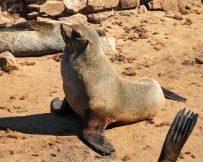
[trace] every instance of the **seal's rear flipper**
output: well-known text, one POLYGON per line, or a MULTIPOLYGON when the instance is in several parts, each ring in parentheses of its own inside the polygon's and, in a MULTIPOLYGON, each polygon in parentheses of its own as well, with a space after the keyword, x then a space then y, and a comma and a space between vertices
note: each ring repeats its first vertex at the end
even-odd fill
POLYGON ((179 155, 182 149, 182 148, 190 135, 194 128, 198 117, 198 114, 194 114, 192 111, 191 115, 189 110, 185 115, 185 107, 184 109, 179 111, 176 116, 169 130, 165 140, 164 143, 160 156, 158 161, 160 162, 163 161, 170 161, 175 162, 179 155))
POLYGON ((164 94, 164 96, 165 98, 174 100, 178 101, 183 102, 187 100, 186 98, 182 97, 175 93, 166 89, 167 88, 161 87, 164 94))
POLYGON ((65 97, 63 100, 61 100, 58 98, 54 98, 51 102, 50 108, 51 106, 51 112, 56 114, 59 115, 63 115, 72 114, 74 112, 68 103, 65 97))

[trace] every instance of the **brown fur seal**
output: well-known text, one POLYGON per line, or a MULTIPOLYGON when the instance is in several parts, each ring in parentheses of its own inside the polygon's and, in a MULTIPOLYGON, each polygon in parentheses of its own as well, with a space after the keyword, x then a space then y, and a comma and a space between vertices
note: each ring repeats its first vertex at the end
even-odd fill
MULTIPOLYGON (((18 23, 6 28, 0 29, 0 53, 7 51, 11 52, 14 56, 38 56, 60 52, 62 52, 64 48, 65 44, 61 36, 60 31, 60 26, 61 22, 59 21, 50 20, 48 21, 29 21, 18 23)), ((114 52, 109 41, 105 42, 102 38, 103 43, 102 48, 107 52, 112 53, 114 52)), ((96 30, 100 37, 106 36, 104 32, 98 28, 94 28, 92 29, 96 30)), ((71 24, 69 23, 64 23, 67 24, 71 24)))
POLYGON ((189 110, 185 115, 185 107, 184 109, 179 111, 174 119, 172 124, 168 132, 165 140, 163 146, 158 162, 176 162, 177 159, 183 147, 190 135, 194 128, 197 121, 198 115, 199 114, 194 114, 192 111, 191 115, 189 110))
POLYGON ((61 33, 66 44, 62 58, 61 65, 61 73, 63 81, 63 87, 65 95, 65 98, 63 102, 56 98, 51 101, 51 108, 53 112, 60 114, 67 110, 73 109, 77 114, 84 118, 84 127, 82 133, 84 138, 94 149, 103 154, 111 154, 111 152, 115 151, 112 145, 104 134, 104 130, 108 125, 113 123, 121 125, 128 124, 147 119, 150 119, 155 116, 160 109, 164 106, 165 100, 164 95, 169 98, 175 99, 177 100, 184 101, 187 100, 165 89, 162 89, 158 82, 153 79, 146 77, 139 78, 134 81, 129 81, 118 76, 102 50, 102 43, 96 31, 88 27, 80 25, 71 25, 61 24, 61 33))
POLYGON ((7 51, 11 52, 14 56, 36 56, 55 53, 64 51, 63 50, 65 45, 60 33, 60 23, 58 22, 48 21, 42 22, 32 21, 28 21, 26 22, 22 22, 0 30, 0 53, 7 51))

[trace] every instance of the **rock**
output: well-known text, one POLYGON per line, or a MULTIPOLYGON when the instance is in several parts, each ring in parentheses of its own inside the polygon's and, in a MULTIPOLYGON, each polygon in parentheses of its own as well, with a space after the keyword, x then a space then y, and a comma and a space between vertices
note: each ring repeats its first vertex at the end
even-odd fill
POLYGON ((167 10, 165 11, 172 10, 182 10, 186 7, 184 6, 187 6, 189 2, 188 0, 166 0, 168 1, 164 0, 154 0, 149 2, 148 3, 149 9, 155 10, 158 9, 167 10))
POLYGON ((26 16, 27 19, 30 20, 35 18, 40 14, 38 12, 34 11, 35 12, 28 13, 26 16))
POLYGON ((146 13, 147 11, 147 7, 146 9, 145 5, 140 5, 142 6, 138 6, 137 9, 137 13, 142 14, 146 13))
POLYGON ((100 38, 102 42, 102 46, 103 50, 106 55, 111 55, 117 53, 115 46, 115 38, 104 37, 100 37, 100 38))
POLYGON ((49 18, 37 17, 37 19, 35 20, 40 21, 50 21, 52 19, 49 18))
POLYGON ((75 14, 72 16, 66 17, 62 17, 57 20, 59 21, 66 22, 74 24, 83 24, 87 23, 87 17, 82 14, 78 13, 79 14, 75 14))
POLYGON ((16 59, 10 52, 6 51, 7 52, 0 53, 0 67, 13 67, 18 68, 19 65, 16 59))
POLYGON ((66 7, 66 12, 69 13, 77 13, 82 11, 86 6, 87 0, 63 0, 63 2, 66 7))
POLYGON ((8 25, 6 24, 10 24, 14 22, 14 21, 13 17, 6 14, 0 13, 0 29, 6 26, 8 25))
POLYGON ((129 10, 125 10, 119 11, 117 13, 121 16, 126 16, 135 15, 137 12, 137 10, 133 9, 129 10))
POLYGON ((26 22, 27 20, 25 18, 21 17, 20 16, 17 20, 16 18, 14 24, 21 23, 22 22, 26 22))
POLYGON ((44 13, 43 12, 51 16, 55 16, 59 15, 64 11, 65 7, 62 1, 47 1, 47 2, 40 6, 40 13, 44 13))
POLYGON ((125 8, 131 8, 139 6, 140 0, 120 0, 120 4, 121 8, 127 9, 125 8))
POLYGON ((33 3, 35 4, 30 4, 26 6, 26 11, 29 12, 38 11, 40 9, 40 5, 38 4, 37 4, 33 3))
POLYGON ((100 1, 96 0, 88 0, 87 7, 86 5, 86 10, 87 12, 92 11, 101 10, 111 8, 118 6, 119 2, 119 0, 98 0, 100 1))
POLYGON ((154 0, 148 3, 149 9, 152 9, 150 10, 155 9, 164 9, 163 3, 162 0, 154 0))
POLYGON ((113 11, 107 11, 105 12, 101 12, 93 14, 87 14, 87 18, 89 22, 94 23, 100 23, 100 22, 105 20, 109 17, 114 15, 113 11))

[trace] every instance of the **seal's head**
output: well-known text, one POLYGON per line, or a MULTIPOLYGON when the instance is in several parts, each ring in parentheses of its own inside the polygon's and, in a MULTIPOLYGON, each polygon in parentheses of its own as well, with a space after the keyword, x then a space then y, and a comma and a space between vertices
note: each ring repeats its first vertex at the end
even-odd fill
POLYGON ((75 52, 75 50, 83 50, 87 48, 89 46, 91 46, 91 49, 93 49, 93 46, 102 46, 101 43, 99 36, 95 30, 84 26, 82 25, 73 25, 61 24, 60 28, 61 30, 61 34, 65 43, 67 44, 65 45, 71 48, 69 49, 73 52, 75 52))

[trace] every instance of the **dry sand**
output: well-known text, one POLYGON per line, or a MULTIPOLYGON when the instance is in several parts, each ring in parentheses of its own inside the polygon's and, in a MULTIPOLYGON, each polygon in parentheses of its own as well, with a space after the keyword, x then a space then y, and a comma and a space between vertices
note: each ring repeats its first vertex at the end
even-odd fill
POLYGON ((145 121, 125 126, 112 128, 105 131, 106 135, 111 141, 117 151, 109 156, 102 156, 95 152, 82 142, 80 133, 81 131, 82 119, 76 115, 66 116, 57 116, 50 113, 50 102, 53 98, 58 97, 63 98, 62 81, 60 74, 60 63, 54 60, 52 55, 38 57, 16 58, 21 64, 19 70, 15 70, 10 73, 0 72, 0 161, 5 162, 57 162, 74 161, 78 162, 89 161, 108 162, 112 161, 147 162, 156 162, 158 158, 166 135, 172 121, 179 110, 185 107, 199 114, 199 117, 195 128, 182 151, 178 161, 194 162, 201 162, 203 159, 203 128, 202 124, 203 120, 203 65, 201 61, 203 61, 203 13, 202 6, 194 6, 188 9, 189 14, 183 15, 179 13, 174 13, 159 11, 148 12, 142 15, 138 15, 122 16, 118 15, 110 18, 99 25, 87 24, 96 27, 100 27, 105 30, 108 37, 114 37, 116 40, 116 48, 119 54, 113 54, 107 56, 118 74, 122 77, 131 80, 141 76, 147 76, 156 79, 162 86, 171 90, 187 98, 187 102, 183 103, 171 100, 167 100, 164 108, 154 117, 154 121, 152 123, 145 121))

